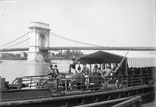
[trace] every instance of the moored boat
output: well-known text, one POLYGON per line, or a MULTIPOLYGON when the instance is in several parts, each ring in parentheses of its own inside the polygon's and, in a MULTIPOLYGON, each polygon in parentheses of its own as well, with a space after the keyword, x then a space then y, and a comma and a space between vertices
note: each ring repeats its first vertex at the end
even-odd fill
MULTIPOLYGON (((4 78, 1 78, 1 91, 0 89, 1 97, 1 101, 0 106, 45 106, 58 107, 65 106, 63 107, 71 106, 84 105, 92 103, 105 102, 107 106, 111 106, 115 104, 132 98, 135 96, 141 96, 144 103, 154 100, 155 94, 154 80, 154 76, 155 66, 151 63, 150 58, 144 62, 140 59, 136 61, 141 61, 140 69, 135 66, 139 66, 138 62, 135 64, 129 61, 126 57, 100 51, 80 58, 81 63, 89 64, 91 70, 93 64, 98 64, 101 69, 105 68, 108 64, 112 66, 114 65, 118 67, 113 71, 117 72, 119 68, 122 68, 120 75, 109 75, 101 77, 101 76, 94 75, 94 73, 90 71, 88 76, 81 75, 83 73, 71 74, 66 74, 60 73, 58 78, 52 78, 47 75, 29 76, 17 78, 10 84, 6 82, 4 78)), ((135 61, 137 60, 132 60, 135 61)))

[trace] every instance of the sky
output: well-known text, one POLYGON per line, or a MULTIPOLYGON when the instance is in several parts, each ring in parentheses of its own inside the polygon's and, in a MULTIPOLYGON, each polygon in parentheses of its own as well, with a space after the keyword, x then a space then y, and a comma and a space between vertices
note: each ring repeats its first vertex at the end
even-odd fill
MULTIPOLYGON (((123 46, 145 46, 149 47, 154 46, 156 42, 155 33, 155 0, 48 0, 21 0, 23 1, 15 0, 5 0, 7 1, 2 0, 0 3, 0 46, 13 40, 17 38, 30 31, 28 27, 29 27, 30 22, 37 21, 46 23, 50 25, 51 32, 71 39, 92 44, 103 46, 114 46, 118 47, 123 46)), ((69 41, 60 39, 50 35, 50 47, 57 46, 88 46, 69 41)), ((29 43, 28 41, 16 46, 19 47, 28 47, 29 43)), ((28 38, 29 35, 17 41, 19 42, 28 38)), ((5 47, 0 47, 1 48, 5 47)))

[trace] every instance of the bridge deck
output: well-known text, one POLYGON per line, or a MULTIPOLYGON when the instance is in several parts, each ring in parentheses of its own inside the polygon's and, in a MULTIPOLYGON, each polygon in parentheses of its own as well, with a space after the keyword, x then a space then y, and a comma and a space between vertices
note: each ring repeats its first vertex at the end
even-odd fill
MULTIPOLYGON (((41 48, 39 49, 43 51, 50 50, 124 50, 127 51, 125 50, 140 51, 156 51, 156 48, 154 47, 50 47, 46 48, 41 48)), ((9 48, 7 49, 0 49, 0 52, 11 51, 27 51, 30 49, 28 48, 9 48)))

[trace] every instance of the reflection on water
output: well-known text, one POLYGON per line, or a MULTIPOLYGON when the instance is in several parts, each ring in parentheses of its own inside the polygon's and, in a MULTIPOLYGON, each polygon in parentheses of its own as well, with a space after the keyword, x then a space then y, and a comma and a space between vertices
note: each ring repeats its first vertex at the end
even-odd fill
POLYGON ((147 103, 142 105, 142 107, 155 107, 156 103, 156 101, 152 101, 154 102, 147 103))
MULTIPOLYGON (((27 76, 39 75, 43 75, 47 74, 48 69, 48 65, 50 64, 40 63, 32 63, 25 61, 2 61, 4 62, 0 64, 0 76, 6 78, 7 81, 12 82, 16 77, 27 76)), ((62 72, 67 72, 69 68, 69 64, 72 62, 68 60, 55 60, 51 62, 54 64, 57 64, 58 66, 59 71, 62 72)))

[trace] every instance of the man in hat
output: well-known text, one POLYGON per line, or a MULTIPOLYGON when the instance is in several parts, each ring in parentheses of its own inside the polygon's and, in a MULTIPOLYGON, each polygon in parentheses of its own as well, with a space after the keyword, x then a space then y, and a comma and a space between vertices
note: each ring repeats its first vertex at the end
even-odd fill
POLYGON ((55 65, 54 66, 54 70, 56 75, 60 74, 59 73, 59 71, 57 67, 59 66, 55 65))
POLYGON ((74 56, 72 59, 73 63, 72 61, 72 64, 69 65, 69 74, 73 72, 71 72, 71 67, 72 69, 76 69, 76 64, 78 64, 77 58, 74 56))
POLYGON ((54 69, 52 64, 49 65, 48 75, 50 75, 50 78, 55 76, 55 74, 54 69))

